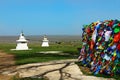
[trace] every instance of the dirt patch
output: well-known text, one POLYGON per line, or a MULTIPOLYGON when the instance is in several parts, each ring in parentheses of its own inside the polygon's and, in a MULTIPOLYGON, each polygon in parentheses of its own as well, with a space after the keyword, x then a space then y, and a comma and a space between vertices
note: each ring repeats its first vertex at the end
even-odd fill
POLYGON ((13 76, 11 76, 0 74, 0 80, 12 80, 13 76))
POLYGON ((79 66, 82 72, 87 75, 91 75, 92 73, 88 67, 80 66, 79 66))
POLYGON ((0 51, 0 65, 6 64, 11 65, 15 63, 14 59, 14 55, 10 54, 6 54, 6 53, 0 51))
POLYGON ((6 54, 5 52, 0 51, 0 80, 10 80, 12 76, 5 75, 1 74, 3 72, 8 70, 12 70, 15 69, 15 62, 14 55, 10 54, 6 54))

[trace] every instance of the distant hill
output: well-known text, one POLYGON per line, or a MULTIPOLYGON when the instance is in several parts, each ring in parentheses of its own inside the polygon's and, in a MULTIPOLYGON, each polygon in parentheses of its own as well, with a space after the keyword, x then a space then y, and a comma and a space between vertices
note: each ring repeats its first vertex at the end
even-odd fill
MULTIPOLYGON (((81 40, 81 36, 75 35, 76 36, 72 35, 48 35, 47 37, 50 42, 55 42, 59 41, 57 42, 62 41, 66 42, 73 41, 80 41, 81 40)), ((0 43, 16 43, 16 40, 20 37, 18 36, 0 36, 0 43)), ((43 36, 25 36, 28 41, 29 39, 30 43, 35 43, 42 42, 43 38, 43 36)))

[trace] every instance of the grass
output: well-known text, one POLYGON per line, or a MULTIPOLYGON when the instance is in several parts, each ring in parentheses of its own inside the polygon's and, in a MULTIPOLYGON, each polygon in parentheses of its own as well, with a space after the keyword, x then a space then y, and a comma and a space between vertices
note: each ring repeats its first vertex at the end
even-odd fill
MULTIPOLYGON (((67 43, 61 44, 50 44, 50 47, 41 47, 40 44, 36 43, 32 44, 29 44, 29 48, 33 49, 32 50, 20 51, 12 51, 9 49, 13 49, 17 46, 16 45, 15 43, 0 43, 0 50, 9 54, 11 54, 15 55, 16 66, 17 65, 27 64, 30 63, 45 62, 55 60, 71 59, 77 58, 79 54, 78 53, 77 47, 78 48, 79 48, 81 44, 80 43, 74 44, 65 44, 67 43), (55 54, 46 54, 38 53, 41 51, 62 51, 65 55, 55 54), (69 54, 70 55, 66 55, 65 53, 69 54)), ((13 80, 46 80, 48 79, 40 78, 15 78, 17 77, 13 78, 13 80)))
POLYGON ((19 51, 12 51, 9 49, 14 49, 16 46, 17 45, 12 43, 9 43, 5 44, 0 44, 0 50, 1 50, 10 54, 16 55, 15 56, 16 64, 18 65, 30 63, 43 62, 45 62, 55 60, 70 59, 78 58, 76 57, 79 55, 77 49, 79 46, 80 48, 80 44, 73 44, 75 45, 69 44, 51 44, 50 47, 41 47, 40 44, 36 43, 37 44, 33 43, 35 44, 29 44, 29 47, 33 50, 19 51), (46 54, 38 53, 41 51, 63 51, 63 53, 69 53, 69 55, 52 54, 46 54))

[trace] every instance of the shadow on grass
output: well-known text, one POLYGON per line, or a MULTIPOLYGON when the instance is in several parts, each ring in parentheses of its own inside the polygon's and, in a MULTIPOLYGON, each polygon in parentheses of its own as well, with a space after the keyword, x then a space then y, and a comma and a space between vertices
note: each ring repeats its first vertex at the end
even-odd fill
POLYGON ((16 54, 15 60, 16 58, 16 64, 18 65, 30 63, 39 62, 45 62, 53 60, 57 60, 68 59, 74 59, 78 57, 76 55, 68 54, 70 55, 66 54, 68 55, 64 54, 65 55, 57 54, 51 54, 47 53, 49 54, 39 53, 27 53, 29 54, 26 53, 24 54, 16 54))

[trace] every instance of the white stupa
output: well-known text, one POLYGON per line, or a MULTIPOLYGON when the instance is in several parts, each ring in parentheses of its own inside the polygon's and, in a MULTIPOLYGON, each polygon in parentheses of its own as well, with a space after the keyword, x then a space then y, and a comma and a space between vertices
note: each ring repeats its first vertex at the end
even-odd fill
POLYGON ((49 47, 49 41, 46 37, 45 35, 41 46, 44 47, 49 47))
POLYGON ((20 35, 18 40, 16 40, 17 43, 16 50, 28 50, 29 49, 27 45, 28 42, 25 38, 23 33, 23 31, 20 35))

